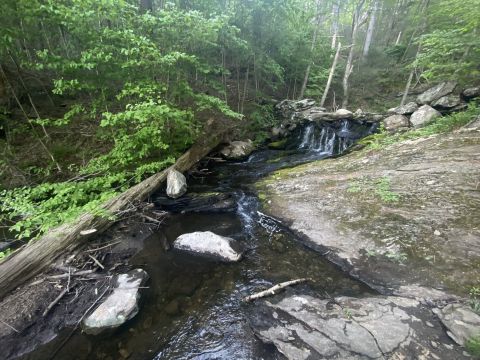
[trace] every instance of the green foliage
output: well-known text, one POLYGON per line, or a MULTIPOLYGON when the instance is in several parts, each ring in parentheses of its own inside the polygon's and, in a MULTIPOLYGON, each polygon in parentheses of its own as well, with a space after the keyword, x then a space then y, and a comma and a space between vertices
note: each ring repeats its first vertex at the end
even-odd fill
POLYGON ((270 135, 269 131, 272 127, 276 125, 278 121, 275 119, 273 105, 256 105, 255 109, 250 115, 247 130, 247 132, 254 134, 255 136, 254 140, 255 144, 260 144, 264 142, 270 135))
POLYGON ((398 193, 391 191, 391 179, 385 176, 379 179, 375 182, 375 193, 380 197, 383 202, 390 203, 398 202, 400 197, 398 193))
POLYGON ((0 260, 1 260, 9 256, 12 252, 10 248, 8 248, 2 251, 0 251, 0 260))
POLYGON ((472 287, 469 292, 470 298, 470 305, 471 307, 476 313, 480 315, 480 287, 472 287))
POLYGON ((478 336, 467 340, 465 346, 468 352, 473 356, 477 358, 479 358, 480 356, 480 336, 478 336))

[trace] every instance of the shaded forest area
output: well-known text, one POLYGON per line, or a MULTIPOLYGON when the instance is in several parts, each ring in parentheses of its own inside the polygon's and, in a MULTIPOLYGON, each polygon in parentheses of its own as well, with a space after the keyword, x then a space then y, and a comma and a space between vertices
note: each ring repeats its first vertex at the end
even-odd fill
MULTIPOLYGON (((258 145, 268 136, 268 130, 275 124, 273 100, 311 98, 330 108, 361 107, 367 110, 386 109, 405 101, 407 93, 419 84, 453 79, 463 84, 475 84, 479 79, 480 38, 477 34, 480 20, 480 1, 438 0, 346 0, 340 1, 262 0, 248 1, 234 0, 172 1, 154 0, 130 1, 108 0, 5 0, 0 5, 0 152, 0 224, 10 232, 5 236, 20 239, 36 238, 56 226, 70 221, 85 212, 101 212, 99 205, 170 165, 203 134, 208 133, 211 118, 237 137, 252 137, 258 145)), ((1 258, 10 253, 8 249, 0 252, 1 258)))

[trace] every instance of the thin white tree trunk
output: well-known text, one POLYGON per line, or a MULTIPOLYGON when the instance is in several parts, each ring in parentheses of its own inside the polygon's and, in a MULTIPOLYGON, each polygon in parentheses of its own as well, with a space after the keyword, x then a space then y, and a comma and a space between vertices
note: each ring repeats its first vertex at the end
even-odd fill
POLYGON ((376 18, 376 14, 378 6, 377 0, 375 0, 372 6, 372 10, 366 36, 363 52, 363 56, 364 58, 368 56, 369 51, 372 40, 373 34, 375 28, 376 18))
POLYGON ((337 48, 335 56, 330 70, 329 75, 325 89, 319 106, 323 107, 327 97, 331 84, 335 71, 339 56, 340 54, 341 44, 339 41, 337 48))
POLYGON ((340 13, 339 4, 336 2, 333 3, 332 14, 332 38, 331 49, 335 49, 336 47, 336 43, 338 35, 338 29, 339 11, 340 13))
POLYGON ((395 45, 399 45, 401 39, 402 31, 400 31, 398 35, 397 39, 395 43, 395 45))

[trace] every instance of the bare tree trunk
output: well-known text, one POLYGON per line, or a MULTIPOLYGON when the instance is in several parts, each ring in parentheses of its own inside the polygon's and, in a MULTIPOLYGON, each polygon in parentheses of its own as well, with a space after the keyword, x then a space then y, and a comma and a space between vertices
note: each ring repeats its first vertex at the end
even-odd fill
POLYGON ((242 113, 243 115, 244 110, 244 106, 247 94, 248 89, 249 73, 249 66, 247 66, 247 70, 246 72, 244 85, 243 92, 243 96, 241 104, 240 113, 242 113))
POLYGON ((335 71, 339 56, 340 54, 341 44, 339 41, 337 48, 335 56, 330 70, 329 75, 327 82, 322 98, 320 102, 320 106, 323 107, 327 97, 331 84, 335 71))
POLYGON ((365 59, 368 55, 370 47, 372 41, 373 33, 375 28, 376 18, 376 14, 378 6, 377 0, 375 0, 373 3, 368 27, 363 51, 363 56, 365 59))
POLYGON ((343 91, 342 108, 346 108, 348 104, 349 89, 349 85, 348 81, 350 76, 353 71, 353 60, 354 50, 356 38, 357 33, 360 26, 365 21, 367 17, 367 12, 361 15, 361 11, 365 1, 361 0, 356 7, 352 15, 352 28, 351 43, 346 65, 345 71, 342 83, 343 87, 343 91))
POLYGON ((397 37, 397 39, 395 43, 395 45, 399 45, 401 39, 402 31, 399 31, 399 33, 397 37))
POLYGON ((340 9, 338 3, 334 1, 332 11, 332 36, 331 49, 335 49, 336 47, 336 43, 338 34, 338 30, 339 26, 338 27, 340 9))
MULTIPOLYGON (((115 221, 109 216, 102 216, 89 213, 84 213, 73 222, 65 224, 56 228, 12 254, 11 256, 0 262, 0 299, 4 297, 7 293, 44 270, 64 253, 68 251, 72 251, 87 243, 93 237, 109 228, 115 221), (84 236, 86 230, 97 230, 84 236)), ((150 177, 109 201, 103 207, 104 212, 115 215, 142 201, 151 194, 158 190, 166 179, 168 173, 172 168, 184 173, 223 141, 224 131, 210 136, 206 136, 178 159, 176 163, 169 168, 150 177)))
MULTIPOLYGON (((316 16, 315 27, 311 45, 311 51, 312 55, 315 48, 316 43, 317 39, 320 22, 320 1, 317 1, 317 11, 316 16)), ((308 82, 310 73, 313 60, 311 58, 307 67, 302 85, 299 96, 299 99, 303 99, 304 95, 308 82)))

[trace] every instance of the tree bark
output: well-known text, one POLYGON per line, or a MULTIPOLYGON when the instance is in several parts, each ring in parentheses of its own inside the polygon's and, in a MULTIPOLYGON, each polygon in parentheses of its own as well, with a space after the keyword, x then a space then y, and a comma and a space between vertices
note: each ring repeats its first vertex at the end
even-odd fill
POLYGON ((373 34, 375 28, 376 18, 376 14, 378 6, 377 0, 375 0, 372 6, 372 10, 366 36, 365 43, 364 42, 363 56, 365 59, 368 55, 369 51, 372 40, 373 34))
MULTIPOLYGON (((84 213, 73 222, 62 225, 50 231, 37 240, 31 242, 0 263, 0 299, 4 297, 7 293, 44 270, 64 253, 72 251, 87 243, 93 237, 109 228, 115 221, 110 217, 84 213), (96 229, 94 233, 83 235, 85 230, 96 229)), ((220 132, 215 135, 200 137, 200 141, 178 159, 171 167, 150 177, 119 195, 104 204, 103 209, 110 214, 117 214, 127 209, 133 204, 139 203, 159 189, 167 177, 168 172, 173 169, 183 172, 190 168, 223 141, 225 132, 220 132)))
POLYGON ((339 15, 340 11, 339 4, 336 2, 333 3, 332 14, 332 38, 331 49, 335 49, 336 48, 336 44, 338 33, 338 29, 339 15))
POLYGON ((337 48, 335 56, 330 70, 329 75, 325 89, 319 106, 323 107, 327 97, 331 84, 335 71, 339 56, 341 47, 341 43, 339 41, 337 48))

